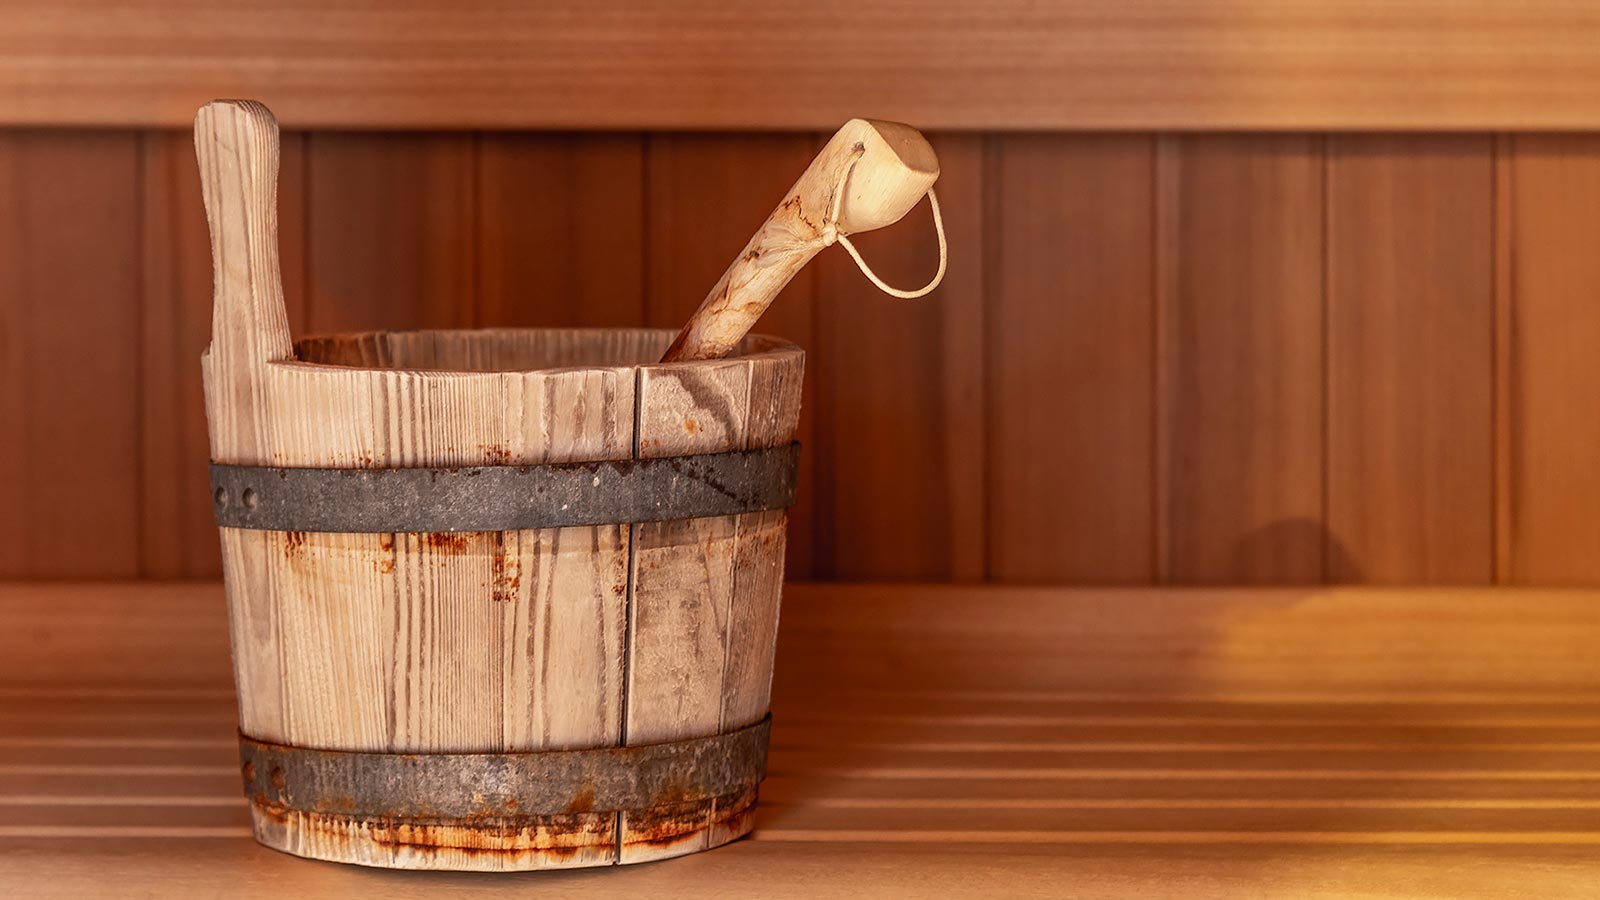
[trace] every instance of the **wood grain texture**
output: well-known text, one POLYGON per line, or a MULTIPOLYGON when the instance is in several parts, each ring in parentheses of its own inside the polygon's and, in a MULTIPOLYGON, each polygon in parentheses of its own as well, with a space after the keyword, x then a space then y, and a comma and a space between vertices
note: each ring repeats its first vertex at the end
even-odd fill
MULTIPOLYGON (((209 460, 199 358, 207 343, 211 325, 212 278, 205 218, 192 134, 162 131, 143 134, 141 143, 143 212, 141 232, 142 328, 140 339, 140 575, 161 578, 220 577, 221 571, 205 465, 209 460)), ((278 211, 287 311, 292 332, 304 330, 304 250, 305 246, 303 138, 293 134, 283 137, 278 211)))
POLYGON ((307 256, 308 328, 319 332, 471 326, 476 319, 476 192, 474 138, 469 135, 413 135, 401 140, 382 134, 314 134, 306 142, 308 252, 307 256))
POLYGON ((1587 237, 1600 231, 1600 140, 1590 136, 1517 138, 1510 196, 1512 223, 1510 419, 1511 439, 1511 580, 1520 583, 1568 583, 1600 580, 1600 513, 1600 480, 1590 475, 1600 454, 1600 422, 1594 402, 1600 391, 1600 307, 1595 302, 1595 285, 1600 283, 1600 260, 1587 237))
POLYGON ((1483 137, 1416 139, 1340 137, 1331 142, 1328 181, 1328 475, 1329 578, 1333 580, 1411 583, 1488 583, 1493 572, 1493 271, 1492 234, 1493 178, 1490 140, 1483 137))
POLYGON ((139 300, 139 147, 134 135, 42 131, 0 134, 0 436, 0 573, 15 576, 128 577, 140 571, 139 300))
POLYGON ((1494 207, 1493 235, 1494 303, 1493 412, 1494 451, 1494 580, 1496 584, 1509 584, 1512 567, 1512 540, 1514 480, 1512 416, 1513 379, 1512 354, 1513 345, 1514 253, 1515 239, 1512 194, 1516 166, 1514 140, 1510 135, 1496 135, 1493 149, 1494 207))
POLYGON ((477 323, 486 326, 638 326, 644 324, 643 138, 638 135, 488 134, 481 136, 477 154, 477 323))
MULTIPOLYGON (((963 897, 1053 897, 1068 889, 1107 898, 1189 897, 1471 898, 1591 896, 1595 873, 1600 671, 1590 649, 1600 637, 1600 604, 1593 589, 1038 589, 911 586, 799 585, 786 615, 772 764, 753 838, 685 862, 560 876, 599 897, 813 897, 820 894, 922 897, 960 884, 963 897)), ((238 788, 221 598, 215 585, 0 585, 0 616, 24 626, 0 637, 0 881, 33 897, 115 897, 135 883, 169 896, 339 896, 372 874, 302 862, 253 847, 238 788)), ((382 877, 386 897, 526 896, 524 880, 391 872, 382 877)))
MULTIPOLYGON (((945 213, 950 261, 945 281, 932 296, 908 301, 885 296, 866 280, 846 254, 830 250, 816 260, 818 401, 827 418, 816 434, 819 445, 809 477, 816 483, 817 544, 815 576, 822 579, 981 580, 984 574, 984 231, 984 140, 975 136, 933 136, 942 171, 936 190, 945 213)), ((924 284, 939 262, 926 205, 918 207, 897 227, 852 238, 874 269, 891 285, 907 287, 924 284)))
MULTIPOLYGON (((783 572, 783 511, 635 524, 629 598, 626 745, 647 744, 724 732, 758 721, 767 711, 783 572)), ((758 354, 696 363, 644 366, 638 372, 637 457, 652 458, 787 444, 797 427, 803 371, 799 355, 758 354)), ((753 823, 747 812, 756 797, 752 791, 724 798, 661 805, 649 813, 625 812, 620 816, 619 862, 628 863, 673 857, 719 845, 747 833, 753 823)))
MULTIPOLYGON (((437 534, 335 534, 221 529, 242 732, 258 739, 307 747, 375 752, 461 752, 611 746, 622 740, 627 674, 635 665, 626 618, 634 585, 630 529, 608 525, 582 528, 437 534)), ((461 331, 360 334, 291 344, 279 281, 275 206, 279 135, 269 112, 255 103, 212 103, 196 119, 196 142, 216 274, 212 338, 204 359, 210 444, 216 461, 341 468, 510 464, 626 459, 637 450, 636 365, 659 354, 668 335, 643 331, 461 331)), ((607 865, 620 860, 622 820, 614 810, 574 809, 560 816, 528 816, 487 825, 466 821, 403 822, 280 809, 252 798, 250 811, 254 836, 268 846, 301 856, 398 868, 496 870, 607 865)), ((747 390, 752 367, 800 356, 792 346, 737 361, 747 390)), ((663 824, 641 824, 641 840, 660 850, 663 824)), ((251 502, 248 489, 238 499, 219 492, 216 503, 251 502)), ((676 814, 657 801, 650 814, 667 820, 676 814)), ((720 714, 722 684, 718 679, 710 704, 720 714)))
MULTIPOLYGON (((727 265, 811 161, 820 142, 814 135, 651 135, 646 144, 647 163, 645 209, 647 252, 647 325, 675 329, 688 320, 727 265)), ((818 525, 814 513, 814 479, 804 473, 815 472, 815 434, 824 411, 817 409, 814 375, 807 371, 796 441, 802 442, 801 474, 797 506, 790 511, 787 570, 796 578, 809 578, 814 571, 814 535, 818 525)), ((755 327, 757 333, 779 336, 807 348, 815 345, 815 272, 801 270, 755 327)))
POLYGON ((662 362, 724 358, 732 353, 783 290, 818 253, 836 241, 851 249, 849 236, 893 225, 925 198, 940 174, 937 157, 924 135, 907 124, 852 118, 833 134, 725 269, 664 354, 662 362))
POLYGON ((399 7, 365 0, 250 2, 202 9, 170 0, 82 0, 69 4, 9 3, 0 9, 0 123, 183 126, 195 107, 217 96, 259 96, 297 127, 778 129, 827 129, 862 111, 935 129, 1585 129, 1600 127, 1600 70, 1592 51, 1600 10, 1555 0, 1463 6, 1443 0, 1399 0, 1376 10, 1359 0, 1237 0, 1201 11, 1173 0, 1079 0, 1065 5, 999 0, 978 8, 952 0, 915 4, 834 0, 778 9, 754 0, 552 2, 532 7, 506 0, 459 6, 438 0, 399 7))
POLYGON ((1018 581, 1146 582, 1152 578, 1152 142, 1144 137, 1004 137, 995 141, 992 204, 986 213, 989 316, 985 352, 987 413, 988 571, 992 579, 1018 581))
MULTIPOLYGON (((774 701, 797 723, 833 711, 842 727, 872 713, 874 697, 924 698, 929 717, 964 707, 970 729, 1096 724, 1061 721, 1046 708, 1052 704, 1085 715, 1098 703, 1144 704, 1145 726, 1160 728, 1174 703, 1248 704, 1263 717, 1300 704, 1329 715, 1329 723, 1384 720, 1384 706, 1428 698, 1455 706, 1464 727, 1542 728, 1564 708, 1583 729, 1600 728, 1600 664, 1589 651, 1600 627, 1595 588, 1458 586, 1108 587, 876 584, 792 584, 784 617, 774 701), (961 611, 990 610, 978 629, 961 611), (996 704, 988 711, 965 705, 976 698, 996 704)), ((98 699, 127 700, 129 713, 149 713, 169 702, 173 716, 128 729, 128 736, 177 737, 168 726, 197 720, 206 710, 224 717, 204 734, 222 738, 222 750, 235 750, 223 590, 217 583, 57 582, 0 582, 0 608, 18 627, 7 634, 0 663, 0 720, 55 725, 60 736, 137 723, 134 716, 88 717, 75 704, 98 699), (142 616, 161 628, 133 627, 142 616), (37 686, 36 703, 23 696, 37 686)), ((1240 707, 1232 727, 1249 728, 1251 710, 1240 707)), ((230 759, 225 788, 239 788, 230 759)), ((873 727, 886 729, 899 718, 884 716, 873 727)))
MULTIPOLYGON (((714 731, 720 722, 729 599, 733 594, 737 516, 725 516, 672 522, 638 524, 631 591, 628 743, 655 743, 714 731)), ((638 435, 640 459, 723 451, 745 445, 750 401, 750 365, 743 359, 708 361, 683 373, 651 366, 640 373, 638 435)))
POLYGON ((1166 458, 1161 512, 1166 536, 1162 575, 1175 582, 1316 582, 1323 575, 1323 286, 1322 153, 1319 139, 1303 137, 1176 137, 1163 159, 1169 186, 1157 203, 1164 223, 1158 252, 1163 286, 1158 387, 1159 440, 1166 458))
MULTIPOLYGON (((498 533, 337 535, 223 530, 244 732, 263 739, 308 746, 404 752, 463 752, 647 743, 720 732, 725 718, 748 722, 765 714, 782 567, 782 515, 755 514, 680 522, 498 533)), ((634 368, 665 350, 671 331, 479 331, 347 336, 299 343, 300 361, 259 366, 268 458, 292 465, 368 466, 555 462, 645 455, 676 455, 699 448, 787 443, 798 415, 801 355, 790 344, 756 344, 748 356, 698 364, 634 368), (360 362, 381 369, 306 365, 360 362)), ((661 802, 649 813, 579 812, 553 821, 496 830, 417 826, 398 838, 344 818, 252 810, 256 835, 265 843, 300 855, 394 867, 493 870, 598 865, 679 856, 747 833, 752 792, 717 801, 661 802)))
MULTIPOLYGON (((1325 461, 1297 461, 1324 469, 1326 576, 1338 579, 1479 579, 1472 498, 1493 490, 1498 578, 1590 582, 1591 441, 1581 424, 1592 380, 1582 361, 1592 272, 1578 237, 1588 225, 1585 138, 1498 136, 1490 250, 1469 246, 1483 227, 1483 188, 1451 147, 1483 145, 1487 136, 1333 137, 1325 243, 1328 317, 1312 350, 1301 329, 1284 343, 1243 315, 1199 319, 1210 303, 1281 318, 1302 313, 1273 294, 1284 243, 1322 214, 1313 204, 1231 233, 1224 226, 1278 189, 1280 157, 1260 147, 1314 144, 1316 137, 1162 139, 1155 189, 1146 137, 940 136, 954 257, 948 285, 923 301, 902 303, 877 296, 848 263, 828 252, 760 325, 813 349, 801 485, 814 499, 797 511, 788 572, 800 578, 1148 581, 1189 572, 1209 580, 1322 578, 1295 550, 1274 575, 1225 539, 1285 502, 1284 468, 1258 464, 1261 442, 1289 427, 1260 395, 1249 412, 1213 386, 1253 377, 1261 389, 1297 391, 1313 352, 1327 352, 1325 461), (1479 404, 1483 377, 1493 378, 1494 485, 1479 484, 1477 434, 1439 432, 1445 411, 1479 404), (1487 264, 1492 267, 1496 348, 1489 362, 1449 362, 1481 339, 1482 317, 1463 301, 1487 264), (1207 194, 1184 223, 1186 146, 1209 144, 1207 194), (1182 391, 1231 410, 1172 431, 1182 391), (1072 220, 1108 249, 1077 252, 1054 223, 1072 220), (1226 331, 1187 348, 1177 339, 1184 319, 1226 331), (1261 494, 1259 510, 1216 495, 1224 481, 1261 494), (1084 443, 1064 483, 1056 450, 1063 438, 1084 443), (1094 320, 1103 313, 1134 322, 1107 344, 1094 320), (1152 338, 1137 323, 1152 292, 1163 314, 1152 338), (1086 171, 1078 153, 1049 146, 1108 147, 1086 171), (1221 508, 1223 530, 1181 526, 1221 508), (1152 205, 1164 212, 1145 237, 1134 226, 1152 205), (1144 503, 1177 513, 1137 520, 1144 503), (1165 413, 1145 427, 1153 392, 1165 413), (1184 365, 1213 381, 1180 381, 1184 365)), ((279 213, 288 320, 297 335, 312 325, 344 328, 543 321, 676 326, 817 146, 812 135, 288 134, 283 145, 279 213)), ((192 152, 181 134, 10 132, 0 135, 12 162, 0 202, 7 228, 0 356, 0 463, 27 472, 46 433, 63 446, 115 446, 137 480, 94 487, 134 510, 115 540, 134 543, 133 571, 159 577, 200 577, 218 571, 196 468, 202 458, 193 359, 209 293, 192 152), (48 379, 72 378, 64 349, 29 337, 34 326, 86 328, 115 360, 110 417, 46 391, 48 379), (134 161, 94 170, 93 181, 123 208, 90 207, 81 159, 22 149, 43 142, 116 145, 134 161), (97 244, 88 228, 44 219, 58 209, 116 222, 122 236, 97 244), (78 316, 62 291, 110 305, 111 317, 78 316), (62 177, 38 180, 17 167, 22 157, 62 177), (32 250, 43 239, 77 259, 32 250)), ((923 210, 863 242, 867 257, 898 282, 918 283, 932 262, 923 210)), ((105 560, 66 553, 52 539, 43 552, 0 542, 0 573, 92 574, 105 560)), ((0 504, 10 511, 44 503, 67 518, 82 486, 0 478, 0 504)))
MULTIPOLYGON (((629 539, 625 527, 601 526, 497 533, 378 535, 262 534, 223 530, 230 592, 234 589, 239 682, 267 685, 241 706, 246 733, 300 745, 417 752, 582 747, 612 745, 620 733, 629 539)), ((632 452, 634 378, 631 368, 594 366, 533 373, 477 373, 315 368, 293 363, 261 373, 271 408, 295 412, 274 431, 273 458, 303 465, 479 464, 625 458, 632 452), (387 422, 386 410, 395 410, 400 424, 387 422)), ((494 838, 501 855, 469 853, 440 831, 436 849, 427 837, 386 844, 336 820, 256 818, 263 840, 311 856, 428 868, 516 868, 608 864, 615 856, 614 813, 577 814, 563 826, 536 823, 494 838)), ((414 342, 444 356, 431 361, 460 371, 472 341, 492 341, 497 332, 470 332, 455 338, 425 333, 414 342)), ((422 362, 400 345, 381 354, 401 367, 422 362)), ((574 362, 546 352, 545 366, 574 362)), ((665 333, 648 337, 652 351, 665 344, 665 333)))
MULTIPOLYGON (((733 589, 729 605, 727 651, 723 666, 720 730, 725 732, 757 722, 768 712, 777 636, 781 590, 786 573, 787 510, 774 510, 738 516, 733 589)), ((750 404, 745 423, 745 448, 752 449, 784 445, 792 440, 800 421, 805 361, 803 355, 794 354, 770 359, 753 356, 749 390, 750 404)), ((713 816, 714 823, 726 824, 725 816, 713 816)))

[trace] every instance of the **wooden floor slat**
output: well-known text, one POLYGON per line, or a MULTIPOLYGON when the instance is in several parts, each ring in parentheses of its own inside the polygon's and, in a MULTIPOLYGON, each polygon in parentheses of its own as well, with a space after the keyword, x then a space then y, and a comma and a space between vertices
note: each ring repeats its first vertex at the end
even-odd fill
POLYGON ((561 885, 601 896, 924 896, 960 884, 972 896, 1162 896, 1181 886, 1184 897, 1331 896, 1590 897, 1600 875, 1600 696, 1600 592, 1511 590, 1145 591, 1143 612, 1127 606, 1128 592, 791 586, 785 609, 770 761, 753 839, 702 856, 628 870, 484 879, 386 874, 296 860, 254 845, 240 788, 225 626, 215 586, 0 585, 0 615, 29 627, 0 636, 0 886, 30 896, 212 895, 389 896, 493 895, 561 885), (944 603, 985 610, 964 625, 929 613, 944 603), (1316 653, 1304 659, 1274 641, 1309 642, 1318 633, 1316 653), (1148 609, 1176 611, 1157 622, 1148 609))

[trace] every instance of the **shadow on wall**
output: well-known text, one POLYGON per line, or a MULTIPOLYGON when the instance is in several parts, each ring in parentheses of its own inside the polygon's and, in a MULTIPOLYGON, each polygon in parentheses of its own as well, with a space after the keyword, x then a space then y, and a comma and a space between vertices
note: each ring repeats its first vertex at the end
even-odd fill
POLYGON ((1341 541, 1319 520, 1302 517, 1275 520, 1246 533, 1234 543, 1228 564, 1222 568, 1236 577, 1220 580, 1235 584, 1244 583, 1285 585, 1331 583, 1356 583, 1363 580, 1363 574, 1356 560, 1341 541))

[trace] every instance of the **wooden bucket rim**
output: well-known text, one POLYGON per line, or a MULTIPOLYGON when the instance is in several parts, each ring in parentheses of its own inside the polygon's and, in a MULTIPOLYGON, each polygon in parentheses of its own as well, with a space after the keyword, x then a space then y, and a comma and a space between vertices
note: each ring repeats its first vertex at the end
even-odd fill
MULTIPOLYGON (((298 358, 302 345, 314 341, 368 339, 391 336, 459 335, 480 336, 486 339, 515 335, 592 335, 596 337, 629 333, 641 336, 658 336, 669 342, 676 333, 676 329, 637 327, 484 327, 464 328, 379 329, 317 333, 294 338, 295 359, 265 361, 265 367, 304 370, 386 373, 398 373, 426 377, 468 378, 489 376, 530 375, 578 371, 653 370, 678 370, 710 367, 738 360, 761 362, 780 360, 804 354, 800 346, 782 337, 752 332, 743 339, 739 352, 719 359, 680 361, 668 363, 654 361, 605 365, 576 365, 497 369, 476 369, 394 366, 351 365, 298 358)), ((202 356, 210 356, 209 345, 202 356)))

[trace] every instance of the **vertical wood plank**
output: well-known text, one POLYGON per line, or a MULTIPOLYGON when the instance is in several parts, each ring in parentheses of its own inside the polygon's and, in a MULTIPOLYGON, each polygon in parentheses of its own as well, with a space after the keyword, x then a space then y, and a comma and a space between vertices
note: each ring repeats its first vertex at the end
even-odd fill
POLYGON ((239 726, 242 733, 261 740, 282 743, 289 741, 288 707, 284 661, 279 650, 285 619, 275 596, 274 573, 280 556, 277 535, 262 531, 220 530, 223 582, 226 591, 232 663, 239 710, 239 726))
MULTIPOLYGON (((740 250, 805 169, 819 146, 816 137, 807 135, 668 135, 650 135, 646 145, 647 325, 676 329, 686 322, 740 250)), ((813 330, 814 273, 808 267, 794 279, 759 322, 754 331, 783 337, 803 347, 808 353, 801 417, 796 437, 803 444, 798 502, 789 517, 787 568, 791 578, 805 580, 814 574, 814 487, 822 478, 813 439, 826 412, 816 409, 815 370, 829 358, 813 330)))
MULTIPOLYGON (((216 578, 221 572, 206 466, 209 457, 199 359, 210 337, 212 293, 211 259, 192 135, 188 132, 152 131, 141 135, 143 193, 141 262, 142 322, 139 351, 141 371, 140 575, 161 578, 216 578)), ((303 138, 286 133, 281 146, 279 197, 280 255, 291 327, 297 331, 304 326, 304 207, 303 138)))
MULTIPOLYGON (((33 284, 24 271, 25 252, 21 237, 29 224, 26 217, 30 207, 23 199, 24 179, 29 176, 25 134, 0 132, 0 429, 7 435, 23 434, 30 428, 34 405, 26 387, 32 361, 27 349, 31 340, 33 284)), ((25 516, 28 480, 20 477, 0 477, 0 575, 25 576, 31 566, 25 516)), ((21 438, 0 439, 0 471, 21 473, 30 462, 31 450, 21 438)))
MULTIPOLYGON (((495 566, 504 566, 503 537, 493 532, 393 534, 395 576, 388 586, 393 608, 376 610, 374 617, 391 624, 388 631, 380 627, 377 633, 392 640, 392 694, 378 701, 389 713, 387 749, 397 752, 467 752, 505 748, 505 660, 529 645, 516 646, 505 637, 503 604, 522 599, 494 593, 501 580, 495 566)), ((363 602, 365 591, 352 591, 346 595, 363 602)), ((359 613, 352 611, 340 620, 358 620, 359 613)), ((539 604, 531 613, 548 612, 539 604)))
POLYGON ((476 193, 474 136, 458 134, 318 134, 309 135, 306 148, 308 257, 306 270, 310 330, 324 332, 464 327, 475 323, 476 193))
MULTIPOLYGON (((260 701, 273 696, 270 692, 249 701, 250 715, 241 714, 249 735, 261 737, 253 720, 270 721, 274 714, 281 716, 284 742, 302 746, 385 752, 414 741, 421 745, 407 749, 432 749, 408 725, 418 686, 430 673, 418 670, 417 658, 445 654, 437 645, 415 646, 418 594, 442 580, 409 556, 395 564, 396 539, 391 535, 365 534, 268 533, 263 537, 241 530, 224 530, 224 550, 230 566, 243 561, 246 573, 262 573, 271 587, 260 594, 247 585, 244 618, 275 638, 277 646, 246 653, 235 644, 237 678, 262 682, 276 674, 282 710, 263 710, 260 701), (269 612, 257 606, 263 599, 272 605, 269 612)), ((417 553, 409 543, 401 543, 402 549, 417 553)), ((487 686, 498 696, 498 685, 487 686)))
MULTIPOLYGON (((1175 580, 1308 580, 1324 565, 1307 543, 1326 540, 1326 574, 1338 579, 1482 581, 1474 481, 1484 435, 1465 426, 1481 402, 1485 369, 1446 365, 1494 321, 1503 396, 1490 395, 1504 448, 1498 550, 1504 577, 1543 583, 1594 579, 1591 480, 1582 475, 1599 439, 1585 429, 1587 286, 1596 282, 1579 235, 1592 226, 1593 139, 1521 136, 1491 179, 1500 204, 1484 227, 1476 166, 1450 148, 1487 139, 1337 138, 1328 190, 1326 535, 1304 469, 1325 464, 1302 448, 1316 403, 1291 402, 1324 349, 1306 336, 1315 232, 1315 138, 1173 138, 1168 202, 1153 200, 1144 138, 1009 136, 995 139, 991 220, 959 182, 981 139, 940 139, 955 256, 949 282, 932 298, 906 303, 878 297, 845 260, 826 255, 760 326, 812 344, 818 390, 803 484, 820 490, 815 523, 800 510, 790 538, 820 551, 796 576, 966 578, 1105 581, 1147 580, 1151 501, 1149 399, 1138 399, 1152 343, 1162 347, 1158 452, 1168 454, 1165 559, 1175 580), (1139 331, 1140 304, 1149 304, 1150 242, 1166 253, 1163 332, 1139 331), (962 272, 961 228, 987 233, 992 269, 962 272), (1463 299, 1493 258, 1497 306, 1481 316, 1463 299), (989 439, 945 416, 963 408, 995 426, 989 439), (987 554, 956 536, 993 516, 987 554), (1059 234, 1076 217, 1080 236, 1110 249, 1084 253, 1059 234), (1504 240, 1481 252, 1453 251, 1487 228, 1504 240), (1076 344, 1046 337, 1066 322, 1107 323, 1115 327, 1073 328, 1076 344), (1063 445, 1077 458, 1071 485, 1058 484, 1063 445), (988 365, 988 391, 976 398, 972 365, 988 365), (919 363, 933 373, 910 385, 894 379, 919 363), (1141 148, 1129 159, 1086 149, 1115 145, 1141 148), (1019 390, 1053 413, 1028 419, 1019 390), (989 498, 972 486, 972 471, 988 471, 989 498), (993 320, 981 322, 983 291, 992 290, 993 320), (904 429, 882 427, 909 408, 904 429), (1108 396, 1093 379, 1122 384, 1108 396)), ((678 324, 812 153, 810 136, 314 135, 308 183, 302 137, 285 136, 280 201, 286 293, 295 330, 471 324, 678 324), (301 249, 311 244, 309 286, 301 249)), ((32 477, 0 483, 8 541, 0 550, 0 573, 214 576, 194 358, 208 328, 210 278, 189 136, 15 132, 0 137, 5 209, 0 210, 0 428, 24 438, 3 442, 0 463, 36 472, 46 432, 132 441, 133 476, 92 490, 134 505, 133 558, 71 558, 20 515, 55 486, 32 477), (109 419, 43 385, 80 377, 65 360, 80 349, 79 328, 121 335, 100 358, 116 372, 109 419), (107 146, 118 143, 144 199, 113 188, 96 202, 78 172, 107 146), (125 299, 74 317, 70 349, 34 340, 88 295, 125 299), (122 249, 81 235, 94 218, 122 221, 122 249), (86 246, 112 263, 51 263, 86 246), (67 189, 33 174, 57 172, 78 158, 67 189)), ((862 240, 867 257, 894 281, 917 282, 931 261, 920 209, 898 227, 862 240)), ((72 504, 51 503, 63 523, 72 504)))
MULTIPOLYGON (((634 525, 629 628, 626 743, 635 746, 718 732, 722 719, 730 605, 734 599, 739 516, 722 516, 634 525)), ((679 367, 640 370, 638 393, 638 457, 645 458, 712 452, 746 446, 751 366, 747 360, 734 358, 679 367)), ((706 847, 713 800, 659 806, 651 814, 623 813, 619 862, 632 862, 677 855, 706 847)))
POLYGON ((477 249, 480 303, 478 324, 486 326, 637 326, 644 323, 643 267, 643 143, 640 135, 505 134, 484 134, 479 145, 480 202, 477 249))
MULTIPOLYGON (((729 605, 727 650, 722 677, 720 731, 726 732, 755 723, 768 713, 779 616, 778 608, 785 569, 786 511, 779 509, 738 516, 733 591, 729 605)), ((803 359, 797 356, 780 363, 752 363, 744 447, 751 450, 788 444, 798 424, 799 406, 803 380, 803 359)))
POLYGON ((0 131, 0 436, 0 576, 133 577, 139 570, 139 235, 139 141, 132 132, 0 131))
POLYGON ((1174 138, 1172 203, 1163 205, 1175 243, 1162 254, 1163 280, 1172 287, 1160 312, 1162 329, 1160 438, 1169 457, 1164 498, 1172 581, 1235 583, 1321 580, 1323 572, 1323 184, 1321 140, 1302 136, 1207 136, 1174 138))
POLYGON ((533 530, 504 533, 502 548, 495 554, 492 580, 497 598, 505 608, 504 641, 509 650, 501 661, 504 698, 501 712, 507 750, 568 749, 613 745, 619 741, 624 686, 618 673, 623 666, 629 550, 629 526, 533 530))
POLYGON ((1493 571, 1493 292, 1491 139, 1484 137, 1339 137, 1331 139, 1328 192, 1328 467, 1329 579, 1382 583, 1488 583, 1493 571))
MULTIPOLYGON (((494 596, 506 607, 503 724, 506 750, 560 749, 615 745, 622 739, 623 677, 631 533, 627 524, 508 532, 496 556, 493 578, 494 596)), ((537 438, 510 448, 513 458, 536 463, 628 457, 633 451, 636 376, 630 369, 600 373, 566 372, 531 380, 524 392, 522 419, 540 423, 537 438)), ((614 838, 615 815, 596 816, 593 821, 614 838)))
POLYGON ((1600 478, 1594 475, 1600 449, 1600 303, 1596 303, 1596 286, 1600 284, 1600 253, 1595 252, 1595 236, 1600 233, 1600 138, 1589 136, 1518 136, 1515 141, 1511 199, 1512 224, 1511 471, 1511 578, 1525 585, 1600 581, 1600 478))
POLYGON ((1514 224, 1513 209, 1515 137, 1502 133, 1494 138, 1494 200, 1493 204, 1494 300, 1494 581, 1498 584, 1510 583, 1512 570, 1513 424, 1513 385, 1512 370, 1514 224))
MULTIPOLYGON (((769 712, 786 552, 787 512, 780 509, 737 516, 732 593, 729 598, 721 689, 720 732, 728 732, 760 722, 769 712)), ((803 356, 794 355, 780 362, 752 362, 745 446, 750 449, 779 446, 789 443, 798 425, 804 366, 803 356)), ((718 846, 751 831, 758 786, 712 802, 707 839, 709 846, 718 846)))
MULTIPOLYGON (((816 506, 818 519, 816 576, 829 579, 978 580, 984 576, 983 432, 983 138, 975 136, 933 137, 942 172, 936 187, 947 224, 950 264, 941 288, 928 297, 908 302, 885 296, 864 277, 843 250, 828 250, 817 261, 818 408, 826 415, 817 428, 816 506)), ((939 254, 925 203, 893 227, 852 238, 874 269, 891 284, 910 288, 924 284, 936 268, 939 254)))
POLYGON ((991 266, 986 350, 988 419, 989 575, 997 580, 1144 583, 1152 577, 1152 180, 1152 141, 1143 137, 1018 136, 996 138, 986 265, 991 266))

